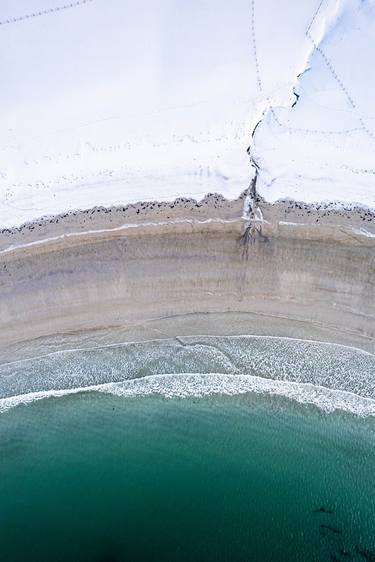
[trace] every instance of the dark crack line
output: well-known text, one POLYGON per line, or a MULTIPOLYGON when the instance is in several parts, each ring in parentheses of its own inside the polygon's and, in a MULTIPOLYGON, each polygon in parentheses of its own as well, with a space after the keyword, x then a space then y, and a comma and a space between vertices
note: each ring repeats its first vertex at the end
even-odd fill
MULTIPOLYGON (((276 124, 281 128, 289 132, 303 133, 308 134, 328 136, 345 135, 355 132, 365 131, 373 140, 375 136, 366 126, 362 117, 357 115, 361 126, 348 129, 324 131, 316 129, 309 129, 287 126, 281 122, 275 110, 269 97, 266 97, 268 108, 276 124)), ((321 49, 315 42, 310 34, 310 30, 325 0, 321 0, 312 17, 305 33, 306 37, 312 42, 314 48, 320 53, 332 74, 346 96, 352 108, 356 107, 353 100, 337 74, 332 64, 321 49)), ((257 82, 260 93, 264 92, 259 60, 258 49, 256 40, 255 11, 255 0, 251 1, 251 29, 253 52, 256 70, 257 82)), ((295 107, 299 99, 300 95, 293 91, 296 98, 291 107, 295 107)), ((256 128, 262 120, 262 118, 253 130, 252 136, 253 138, 256 128)))
POLYGON ((291 107, 294 108, 296 105, 300 97, 300 95, 295 92, 293 92, 293 94, 295 97, 296 98, 291 107))

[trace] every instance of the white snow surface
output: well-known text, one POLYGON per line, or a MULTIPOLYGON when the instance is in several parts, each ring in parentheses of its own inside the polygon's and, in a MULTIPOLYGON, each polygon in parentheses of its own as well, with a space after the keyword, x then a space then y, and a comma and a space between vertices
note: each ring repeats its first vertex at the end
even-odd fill
MULTIPOLYGON (((308 202, 337 200, 347 203, 357 203, 375 208, 375 74, 373 70, 375 51, 375 0, 348 0, 334 1, 326 0, 318 4, 319 10, 305 30, 305 43, 309 52, 305 64, 301 66, 296 76, 294 92, 299 96, 294 106, 287 104, 281 105, 271 99, 262 123, 255 131, 252 156, 260 168, 258 189, 270 201, 288 197, 308 202)), ((259 61, 259 74, 267 73, 267 65, 263 69, 259 61)))
POLYGON ((251 144, 251 156, 259 167, 258 190, 269 201, 287 197, 307 201, 338 201, 375 207, 375 75, 372 69, 375 52, 375 0, 188 0, 82 0, 66 4, 61 0, 5 0, 0 3, 0 226, 13 226, 46 215, 76 209, 149 200, 171 200, 180 196, 201 198, 210 191, 235 199, 247 186, 254 173, 246 148, 251 144), (294 107, 293 87, 299 98, 294 107))

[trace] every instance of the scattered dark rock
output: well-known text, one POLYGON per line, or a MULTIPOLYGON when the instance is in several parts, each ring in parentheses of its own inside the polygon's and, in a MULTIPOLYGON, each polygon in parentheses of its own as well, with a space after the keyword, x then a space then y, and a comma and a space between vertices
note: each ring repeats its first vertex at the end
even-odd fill
MULTIPOLYGON (((329 531, 333 533, 334 534, 342 534, 341 531, 342 530, 337 529, 337 528, 330 525, 324 524, 320 524, 320 529, 324 531, 329 531)), ((375 562, 375 558, 374 561, 375 562)))
POLYGON ((321 507, 313 509, 313 512, 316 513, 321 513, 332 514, 334 513, 332 509, 321 506, 321 507))

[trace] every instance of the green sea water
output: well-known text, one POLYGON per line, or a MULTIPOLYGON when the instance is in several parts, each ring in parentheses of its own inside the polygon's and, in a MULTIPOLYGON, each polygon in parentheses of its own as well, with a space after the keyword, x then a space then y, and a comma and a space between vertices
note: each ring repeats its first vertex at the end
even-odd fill
POLYGON ((0 562, 4 562, 247 561, 355 561, 375 561, 375 356, 353 348, 285 338, 248 336, 230 337, 194 336, 155 341, 68 350, 0 366, 0 562))
POLYGON ((339 412, 325 413, 315 406, 299 404, 284 397, 266 394, 220 395, 165 398, 159 395, 127 397, 91 392, 43 400, 11 409, 0 414, 0 559, 5 562, 44 562, 207 561, 304 561, 373 560, 375 549, 375 420, 339 412))

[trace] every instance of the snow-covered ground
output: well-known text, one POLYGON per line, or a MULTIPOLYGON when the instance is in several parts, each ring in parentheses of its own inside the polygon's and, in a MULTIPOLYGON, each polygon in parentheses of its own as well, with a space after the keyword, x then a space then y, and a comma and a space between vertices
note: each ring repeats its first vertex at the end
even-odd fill
MULTIPOLYGON (((317 4, 317 11, 305 30, 305 46, 308 56, 296 75, 294 102, 280 107, 270 98, 270 107, 254 136, 253 156, 260 168, 258 187, 268 200, 274 201, 281 197, 301 199, 308 202, 327 200, 340 200, 346 202, 356 202, 375 207, 375 74, 373 70, 375 54, 375 0, 324 0, 317 4)), ((262 44, 260 40, 258 44, 259 61, 258 72, 260 77, 267 76, 267 66, 261 62, 262 44)), ((255 25, 255 35, 257 39, 257 29, 255 25)))
POLYGON ((44 215, 72 209, 153 199, 170 200, 178 196, 202 197, 208 192, 218 192, 233 199, 247 187, 254 172, 245 149, 252 144, 252 157, 260 169, 258 187, 267 200, 290 197, 307 201, 337 200, 375 206, 375 77, 372 68, 375 51, 375 4, 373 0, 232 0, 137 0, 83 0, 64 5, 64 0, 3 0, 0 5, 0 225, 11 226, 44 215))

